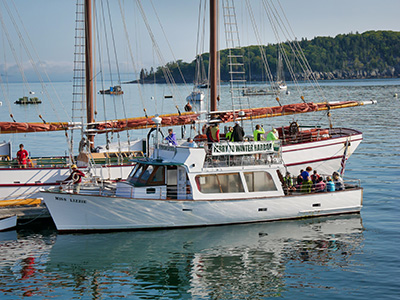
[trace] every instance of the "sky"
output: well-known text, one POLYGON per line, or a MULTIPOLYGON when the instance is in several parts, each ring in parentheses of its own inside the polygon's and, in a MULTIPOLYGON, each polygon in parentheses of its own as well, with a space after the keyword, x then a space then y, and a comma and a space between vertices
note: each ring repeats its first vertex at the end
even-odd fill
MULTIPOLYGON (((159 52, 153 47, 149 37, 149 33, 137 8, 133 9, 135 0, 108 0, 112 10, 114 29, 118 60, 121 65, 121 72, 132 73, 131 55, 136 68, 150 68, 175 59, 181 59, 188 62, 192 61, 196 55, 197 28, 198 18, 199 0, 142 0, 142 6, 156 42, 159 47, 159 52), (130 39, 131 51, 126 41, 121 20, 125 20, 130 39), (151 3, 155 7, 162 27, 157 23, 151 3), (119 16, 119 2, 122 6, 125 14, 125 19, 119 16), (166 41, 162 29, 167 37, 166 41)), ((400 0, 279 0, 296 38, 312 39, 317 36, 335 36, 339 34, 360 33, 370 30, 387 30, 400 31, 399 13, 400 9, 400 0)), ((53 81, 72 79, 74 43, 75 13, 75 0, 5 0, 12 11, 16 7, 35 50, 42 64, 53 81)), ((268 22, 262 13, 263 9, 259 0, 248 0, 252 6, 255 18, 260 21, 259 26, 263 43, 276 43, 273 33, 267 31, 268 22)), ((2 26, 0 63, 2 75, 4 72, 4 61, 7 61, 8 73, 10 77, 17 69, 8 45, 7 37, 2 26)), ((243 31, 241 38, 241 45, 256 44, 256 40, 250 32, 252 28, 250 19, 246 17, 239 24, 243 31)), ((23 46, 17 41, 14 45, 16 56, 20 57, 29 74, 28 58, 23 58, 23 46)), ((5 27, 11 26, 4 4, 0 4, 1 17, 5 27)), ((245 15, 242 10, 246 1, 236 1, 238 18, 245 15)), ((15 38, 18 34, 8 30, 11 39, 15 38)), ((110 56, 114 50, 110 47, 110 56)), ((101 52, 106 53, 105 47, 101 52)), ((208 51, 205 45, 204 52, 208 51)))

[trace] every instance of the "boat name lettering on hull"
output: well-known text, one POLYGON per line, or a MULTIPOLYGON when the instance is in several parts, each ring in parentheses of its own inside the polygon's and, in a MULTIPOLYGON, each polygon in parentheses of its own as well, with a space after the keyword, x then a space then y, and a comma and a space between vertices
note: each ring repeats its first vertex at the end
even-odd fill
POLYGON ((55 200, 63 201, 67 201, 67 199, 62 197, 55 197, 55 200))
POLYGON ((77 203, 86 204, 86 200, 74 199, 70 199, 69 198, 70 202, 77 203))

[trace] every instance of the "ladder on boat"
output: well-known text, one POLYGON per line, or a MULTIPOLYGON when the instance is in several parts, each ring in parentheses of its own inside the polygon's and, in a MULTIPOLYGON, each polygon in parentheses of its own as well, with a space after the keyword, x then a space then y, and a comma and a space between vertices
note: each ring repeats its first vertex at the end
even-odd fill
POLYGON ((238 29, 236 13, 234 4, 234 0, 222 0, 223 8, 224 24, 226 44, 228 51, 228 63, 230 78, 230 90, 232 101, 232 106, 233 110, 240 110, 244 108, 243 104, 248 103, 248 97, 243 95, 246 88, 246 77, 243 50, 240 45, 239 31, 238 29))
POLYGON ((84 124, 85 117, 86 113, 86 102, 85 63, 85 8, 83 0, 77 0, 76 4, 75 37, 74 59, 73 80, 73 88, 72 111, 72 122, 78 122, 84 124))

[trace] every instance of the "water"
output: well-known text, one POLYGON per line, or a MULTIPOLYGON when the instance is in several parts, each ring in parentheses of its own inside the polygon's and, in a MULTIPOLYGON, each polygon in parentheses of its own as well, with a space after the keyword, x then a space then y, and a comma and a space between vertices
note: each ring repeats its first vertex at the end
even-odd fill
MULTIPOLYGON (((46 299, 58 297, 65 299, 107 299, 124 297, 128 299, 265 299, 274 297, 292 299, 400 299, 400 259, 398 254, 400 222, 400 192, 399 127, 400 99, 392 97, 396 93, 400 94, 400 80, 368 80, 364 81, 339 81, 322 83, 321 87, 329 100, 335 100, 339 97, 358 100, 376 99, 379 104, 356 108, 333 111, 332 119, 335 125, 358 129, 363 132, 364 140, 348 162, 345 175, 352 178, 360 178, 364 189, 364 199, 361 214, 281 222, 176 230, 127 232, 100 234, 73 234, 59 235, 53 229, 39 230, 23 230, 0 233, 0 299, 46 299)), ((24 142, 39 155, 48 154, 50 135, 42 137, 35 133, 32 143, 28 134, 24 137, 10 136, 14 143, 24 142), (42 139, 40 147, 34 144, 42 139)), ((264 127, 283 125, 294 119, 304 119, 300 116, 263 120, 264 127)), ((51 149, 62 152, 65 146, 60 138, 60 145, 53 143, 51 149)), ((31 118, 32 108, 20 108, 21 114, 31 118)), ((313 114, 305 119, 325 121, 322 115, 313 114)), ((266 98, 253 98, 258 107, 266 98)), ((123 86, 127 96, 134 86, 123 86)), ((152 91, 155 87, 148 85, 145 89, 152 91)), ((296 97, 292 95, 282 97, 282 102, 288 97, 296 97)), ((0 117, 4 118, 4 106, 0 117)), ((157 108, 161 112, 160 101, 157 108)))

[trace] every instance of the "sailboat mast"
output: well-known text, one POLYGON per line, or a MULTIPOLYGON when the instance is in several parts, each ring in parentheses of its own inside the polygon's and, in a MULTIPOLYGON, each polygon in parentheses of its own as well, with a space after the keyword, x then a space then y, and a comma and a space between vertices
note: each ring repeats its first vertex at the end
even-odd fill
POLYGON ((211 95, 210 102, 210 111, 217 111, 217 97, 218 63, 217 55, 218 41, 218 0, 210 0, 210 97, 211 95))
MULTIPOLYGON (((86 36, 85 45, 85 66, 86 88, 86 103, 87 119, 87 123, 94 123, 93 94, 93 63, 92 26, 92 5, 91 0, 85 0, 85 38, 86 36)), ((91 144, 90 146, 93 147, 94 135, 88 135, 88 138, 91 144)))

